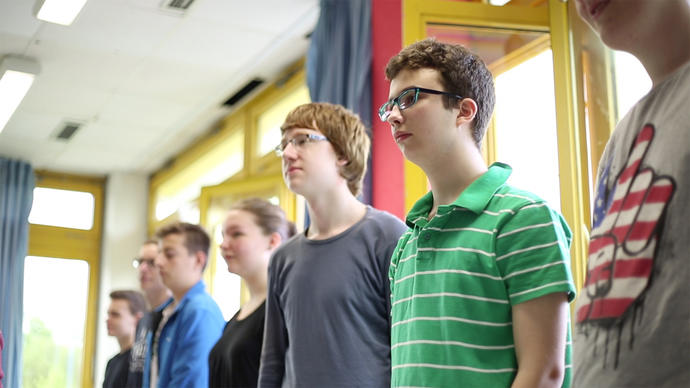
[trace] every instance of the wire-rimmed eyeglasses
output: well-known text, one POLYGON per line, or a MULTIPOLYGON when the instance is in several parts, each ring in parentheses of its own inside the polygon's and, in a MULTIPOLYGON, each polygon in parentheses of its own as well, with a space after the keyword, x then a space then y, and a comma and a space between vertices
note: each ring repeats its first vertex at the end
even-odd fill
POLYGON ((134 258, 132 262, 132 266, 136 269, 145 264, 150 267, 155 267, 155 259, 143 258, 136 257, 138 258, 134 258))
POLYGON ((279 145, 275 147, 274 151, 278 157, 282 157, 286 148, 287 148, 288 144, 292 144, 298 151, 304 148, 306 144, 319 141, 328 141, 327 137, 322 135, 310 133, 302 133, 296 135, 290 139, 284 138, 279 145))

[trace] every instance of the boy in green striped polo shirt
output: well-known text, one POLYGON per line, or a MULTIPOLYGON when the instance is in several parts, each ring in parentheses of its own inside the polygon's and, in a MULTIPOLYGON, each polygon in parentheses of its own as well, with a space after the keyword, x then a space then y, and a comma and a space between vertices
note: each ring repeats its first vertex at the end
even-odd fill
POLYGON ((394 138, 406 158, 422 168, 429 179, 431 190, 414 205, 406 219, 410 230, 402 236, 393 255, 390 270, 392 309, 391 334, 392 386, 439 387, 551 387, 570 386, 570 332, 568 303, 574 299, 575 291, 569 267, 570 231, 562 216, 533 194, 505 184, 512 170, 508 165, 496 163, 487 168, 480 151, 481 142, 492 114, 495 99, 492 75, 481 60, 463 47, 428 39, 408 46, 390 60, 385 74, 390 81, 390 100, 379 109, 380 118, 390 123, 394 138))

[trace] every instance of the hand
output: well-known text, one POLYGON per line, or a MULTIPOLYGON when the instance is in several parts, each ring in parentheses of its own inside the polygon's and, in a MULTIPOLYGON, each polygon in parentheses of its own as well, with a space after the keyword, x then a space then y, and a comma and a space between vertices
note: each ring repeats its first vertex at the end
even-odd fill
POLYGON ((654 126, 646 125, 638 135, 629 155, 625 168, 617 178, 610 197, 606 196, 606 182, 610 165, 606 168, 600 179, 604 184, 600 184, 595 207, 594 226, 589 248, 588 269, 581 302, 576 313, 577 323, 596 323, 602 325, 609 325, 621 318, 642 295, 649 285, 653 271, 657 242, 663 227, 663 219, 670 200, 675 189, 675 183, 670 177, 658 175, 651 167, 643 167, 642 163, 653 140, 655 133, 654 126))

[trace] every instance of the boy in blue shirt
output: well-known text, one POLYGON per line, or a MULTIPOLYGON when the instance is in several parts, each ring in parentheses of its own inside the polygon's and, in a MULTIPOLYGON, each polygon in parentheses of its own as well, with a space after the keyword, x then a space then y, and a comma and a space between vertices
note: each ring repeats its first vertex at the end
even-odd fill
POLYGON ((162 310, 162 319, 155 333, 148 333, 148 352, 144 369, 144 387, 195 387, 204 388, 208 387, 208 356, 211 349, 221 335, 225 322, 220 309, 210 295, 206 293, 202 277, 208 258, 210 239, 207 233, 198 225, 180 222, 162 228, 156 234, 160 247, 160 252, 156 259, 156 265, 159 269, 163 282, 173 295, 162 310))

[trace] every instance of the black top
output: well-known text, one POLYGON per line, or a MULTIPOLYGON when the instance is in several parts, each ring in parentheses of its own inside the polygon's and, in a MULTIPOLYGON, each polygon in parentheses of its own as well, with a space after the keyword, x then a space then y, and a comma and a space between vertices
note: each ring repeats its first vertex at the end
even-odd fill
POLYGON ((129 364, 131 353, 131 348, 123 353, 119 353, 109 360, 106 367, 104 380, 103 384, 103 388, 121 388, 126 386, 128 376, 129 364))
POLYGON ((259 366, 263 337, 265 314, 265 300, 255 311, 241 321, 237 319, 239 312, 227 323, 222 336, 212 349, 209 355, 209 386, 213 388, 228 387, 257 387, 259 366))

